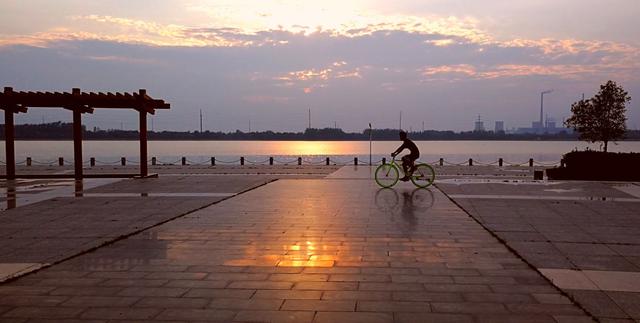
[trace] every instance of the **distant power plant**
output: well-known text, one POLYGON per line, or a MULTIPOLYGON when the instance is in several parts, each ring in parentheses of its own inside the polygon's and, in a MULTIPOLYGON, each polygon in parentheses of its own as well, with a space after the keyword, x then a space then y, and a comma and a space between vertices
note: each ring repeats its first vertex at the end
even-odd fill
POLYGON ((481 116, 479 115, 478 114, 478 118, 476 122, 475 121, 474 131, 477 132, 484 132, 485 130, 484 126, 484 122, 481 120, 481 116))
MULTIPOLYGON (((513 128, 507 132, 504 121, 495 121, 494 133, 504 132, 523 134, 555 134, 563 132, 572 133, 572 130, 567 128, 557 126, 555 119, 545 116, 544 111, 544 96, 553 92, 553 90, 548 90, 540 92, 540 112, 539 119, 532 122, 530 128, 525 127, 521 128, 513 128)), ((474 132, 481 132, 486 131, 480 114, 474 124, 474 132)))

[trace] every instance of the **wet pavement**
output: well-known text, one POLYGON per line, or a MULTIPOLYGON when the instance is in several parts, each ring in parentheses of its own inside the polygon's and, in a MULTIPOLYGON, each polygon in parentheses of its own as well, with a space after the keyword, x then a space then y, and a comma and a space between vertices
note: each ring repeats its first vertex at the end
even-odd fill
MULTIPOLYGON (((23 321, 44 319, 106 321, 131 321, 346 322, 590 322, 591 318, 537 271, 532 268, 436 188, 418 190, 405 182, 391 189, 380 189, 368 178, 348 174, 342 177, 327 179, 280 179, 188 214, 26 276, 0 285, 0 321, 23 321)), ((96 194, 135 193, 115 184, 88 190, 96 194)), ((187 192, 199 193, 214 192, 190 187, 187 192)), ((153 197, 133 198, 136 203, 153 197)), ((167 209, 166 204, 157 206, 158 210, 167 209)))
POLYGON ((487 183, 458 181, 440 182, 438 186, 495 235, 587 310, 603 322, 640 322, 640 237, 640 186, 636 183, 618 183, 569 181, 509 182, 492 181, 487 183))

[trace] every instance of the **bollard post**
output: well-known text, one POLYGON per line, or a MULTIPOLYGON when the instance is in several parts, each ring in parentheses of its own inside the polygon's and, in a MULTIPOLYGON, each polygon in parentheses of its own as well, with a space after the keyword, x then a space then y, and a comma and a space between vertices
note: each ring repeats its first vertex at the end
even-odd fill
POLYGON ((471 157, 468 162, 469 167, 470 166, 473 166, 473 160, 471 157))
POLYGON ((298 157, 297 161, 298 165, 302 165, 302 158, 300 157, 298 157))
POLYGON ((439 164, 440 166, 444 166, 444 159, 442 158, 439 159, 439 164))
POLYGON ((244 157, 240 157, 240 164, 243 165, 244 165, 245 159, 244 161, 244 157))
POLYGON ((126 166, 126 159, 125 157, 121 157, 121 164, 122 166, 126 166))
POLYGON ((273 157, 269 157, 269 165, 273 165, 274 162, 274 158, 273 157))
POLYGON ((386 157, 383 157, 382 160, 382 164, 386 164, 386 157))
POLYGON ((95 167, 95 164, 96 162, 94 157, 91 157, 90 160, 90 165, 91 167, 95 167))
POLYGON ((544 174, 545 173, 541 170, 537 170, 535 171, 534 172, 534 180, 543 180, 544 174))
POLYGON ((499 158, 498 163, 500 168, 501 167, 503 166, 503 158, 499 158))
POLYGON ((186 157, 182 157, 181 159, 181 163, 183 166, 186 165, 186 157))
POLYGON ((358 164, 358 157, 354 157, 354 165, 357 166, 358 164))
POLYGON ((214 166, 216 165, 216 161, 215 157, 211 157, 211 165, 214 166))
POLYGON ((31 157, 27 157, 26 160, 26 166, 32 166, 32 159, 31 157))
POLYGON ((330 158, 328 157, 326 157, 326 164, 327 166, 330 165, 330 158))
POLYGON ((530 158, 529 161, 529 167, 533 167, 534 166, 534 162, 533 158, 530 158))
POLYGON ((64 159, 63 157, 59 157, 58 160, 58 162, 59 166, 63 166, 64 164, 64 159))
POLYGON ((156 166, 157 162, 157 158, 156 157, 152 157, 151 160, 151 162, 152 166, 156 166))

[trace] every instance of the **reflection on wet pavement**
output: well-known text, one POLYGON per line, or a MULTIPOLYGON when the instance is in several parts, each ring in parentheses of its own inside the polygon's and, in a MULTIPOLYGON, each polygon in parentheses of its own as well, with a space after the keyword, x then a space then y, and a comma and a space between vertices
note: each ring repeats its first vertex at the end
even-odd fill
POLYGON ((375 204, 379 210, 391 217, 397 225, 401 228, 403 232, 414 231, 420 221, 427 221, 428 213, 428 209, 434 205, 434 195, 431 188, 418 188, 412 189, 402 188, 398 189, 392 188, 379 188, 375 195, 375 204), (425 217, 423 220, 419 217, 425 217), (403 221, 396 221, 400 219, 403 221))
POLYGON ((101 192, 95 189, 122 181, 122 179, 86 179, 84 180, 27 180, 3 181, 4 187, 0 187, 0 194, 4 194, 4 198, 0 198, 0 208, 3 210, 11 209, 55 198, 68 197, 102 197, 107 198, 130 197, 228 197, 233 196, 238 193, 218 192, 157 192, 158 188, 157 185, 146 183, 146 188, 142 185, 138 190, 142 192, 101 192))
POLYGON ((334 322, 477 321, 553 321, 555 316, 563 315, 571 319, 585 319, 584 313, 506 248, 436 188, 416 190, 410 185, 399 185, 394 189, 381 190, 370 180, 280 180, 187 215, 0 287, 0 292, 31 293, 28 305, 9 305, 1 318, 38 318, 38 312, 28 309, 43 308, 51 297, 59 297, 58 319, 91 318, 120 320, 241 321, 311 322, 325 320, 334 322), (537 293, 543 293, 546 298, 536 298, 537 293))
POLYGON ((0 199, 0 209, 5 210, 10 209, 43 201, 59 197, 65 197, 82 196, 83 190, 90 189, 119 181, 119 179, 87 179, 79 181, 71 180, 8 180, 2 181, 2 187, 0 187, 0 193, 6 197, 0 199))

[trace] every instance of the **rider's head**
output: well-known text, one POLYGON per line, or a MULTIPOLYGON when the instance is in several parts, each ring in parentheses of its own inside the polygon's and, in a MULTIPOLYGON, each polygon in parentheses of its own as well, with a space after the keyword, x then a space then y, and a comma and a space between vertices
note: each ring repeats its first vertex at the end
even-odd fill
POLYGON ((400 140, 404 140, 403 141, 407 139, 407 134, 406 132, 401 130, 399 133, 400 140))

